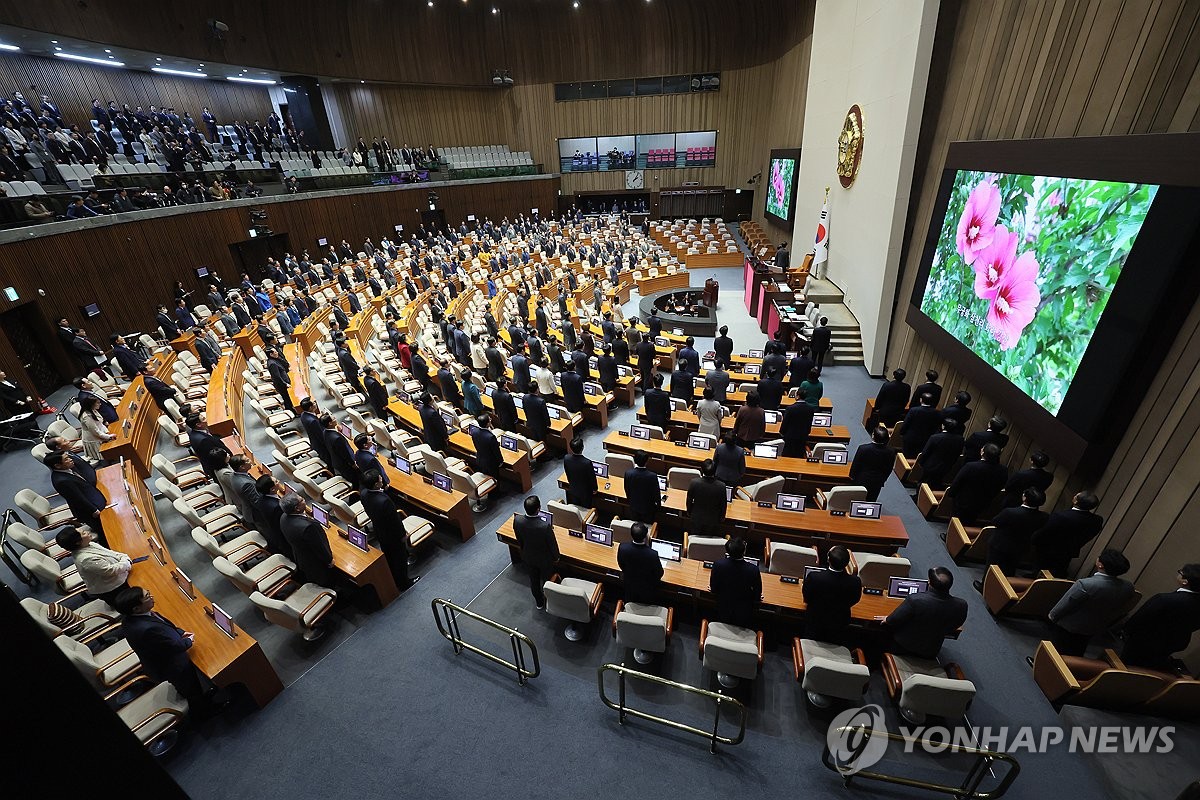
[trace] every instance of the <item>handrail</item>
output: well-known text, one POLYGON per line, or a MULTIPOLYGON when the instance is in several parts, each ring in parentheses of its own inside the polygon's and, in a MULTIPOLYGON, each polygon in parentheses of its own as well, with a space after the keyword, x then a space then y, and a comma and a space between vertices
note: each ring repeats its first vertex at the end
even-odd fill
POLYGON ((540 663, 537 648, 533 641, 523 633, 467 609, 443 598, 436 598, 430 603, 438 630, 441 636, 451 642, 456 654, 466 650, 474 653, 516 672, 519 685, 524 685, 527 679, 536 678, 540 673, 540 663), (509 661, 463 640, 458 627, 458 618, 459 614, 475 620, 508 635, 513 653, 513 661, 509 661), (527 646, 531 655, 533 664, 532 671, 527 667, 525 653, 522 644, 527 646), (440 607, 442 614, 438 614, 440 607))
POLYGON ((1009 754, 948 742, 906 738, 897 733, 880 730, 871 730, 862 725, 842 726, 837 731, 841 734, 853 733, 858 737, 886 738, 890 741, 903 742, 907 747, 930 746, 925 748, 925 752, 935 752, 931 747, 957 754, 975 754, 977 758, 958 786, 893 775, 862 769, 850 775, 842 774, 827 744, 823 749, 822 762, 827 768, 842 775, 845 786, 849 786, 854 778, 859 778, 915 788, 933 792, 952 795, 957 800, 994 800, 1003 796, 1016 779, 1020 771, 1019 762, 1009 754), (977 791, 995 763, 1004 763, 1009 767, 995 787, 983 792, 977 791))
POLYGON ((642 672, 618 664, 604 664, 597 669, 600 697, 604 705, 619 712, 619 721, 622 725, 627 715, 642 719, 710 739, 710 753, 716 753, 716 744, 737 745, 744 740, 747 715, 745 707, 741 702, 732 697, 642 672), (626 706, 626 677, 631 677, 660 685, 679 689, 688 693, 713 699, 715 703, 714 725, 711 731, 699 728, 626 706), (735 737, 720 736, 718 730, 720 723, 722 705, 730 705, 739 711, 738 731, 735 737), (606 696, 604 678, 606 672, 616 672, 619 677, 619 700, 616 704, 606 696))

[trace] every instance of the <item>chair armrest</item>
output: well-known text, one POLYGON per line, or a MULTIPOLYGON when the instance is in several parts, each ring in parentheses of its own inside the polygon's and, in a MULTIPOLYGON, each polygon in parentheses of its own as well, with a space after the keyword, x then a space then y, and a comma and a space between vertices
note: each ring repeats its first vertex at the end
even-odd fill
POLYGON ((111 700, 137 683, 143 681, 150 681, 150 678, 144 674, 139 673, 129 678, 119 685, 112 689, 112 691, 104 696, 105 701, 111 700))
POLYGON ((994 616, 998 615, 1018 600, 1018 596, 1009 581, 996 564, 988 565, 984 578, 982 594, 988 611, 994 616))
POLYGON ((224 557, 238 566, 254 557, 260 553, 267 553, 261 546, 254 542, 248 542, 231 551, 224 557), (234 555, 248 549, 252 551, 244 556, 235 560, 234 555))
POLYGON ((756 631, 756 645, 758 653, 758 667, 761 669, 764 657, 764 635, 762 631, 756 631))
POLYGON ((702 622, 699 635, 699 657, 703 659, 704 643, 707 637, 708 627, 708 619, 702 619, 702 622))
POLYGON ((286 574, 277 582, 270 585, 268 590, 264 591, 260 590, 266 596, 271 597, 281 589, 288 581, 294 572, 285 565, 281 564, 276 566, 257 580, 256 585, 261 586, 270 578, 277 573, 282 572, 286 574))
POLYGON ((865 653, 861 648, 853 648, 851 651, 852 661, 857 664, 863 665, 867 665, 865 653))
POLYGON ((1103 660, 1108 662, 1113 667, 1117 669, 1129 669, 1114 649, 1110 648, 1105 648, 1103 655, 1103 660))
MULTIPOLYGON (((317 594, 307 607, 300 612, 301 619, 319 603, 322 599, 327 597, 336 600, 336 594, 329 590, 324 590, 317 594)), ((319 621, 334 607, 331 605, 315 619, 313 620, 313 624, 319 621)))
POLYGON ((954 662, 949 662, 944 667, 946 674, 949 679, 955 680, 966 681, 966 676, 959 664, 954 662))
POLYGON ((803 661, 803 657, 800 637, 793 637, 792 652, 793 669, 796 682, 802 682, 805 667, 803 661))
POLYGON ((603 597, 604 592, 602 583, 597 583, 597 588, 589 604, 592 616, 595 617, 598 613, 603 597))
POLYGON ((850 559, 846 569, 847 573, 851 575, 857 575, 859 571, 859 565, 856 557, 853 551, 848 550, 849 556, 850 559))
POLYGON ((1065 696, 1080 689, 1080 683, 1050 641, 1041 641, 1035 654, 1034 667, 1034 679, 1038 686, 1052 703, 1058 701, 1065 696))
POLYGON ((763 552, 763 558, 762 560, 763 566, 769 570, 770 564, 771 542, 769 537, 764 537, 763 552))
POLYGON ((617 616, 622 612, 624 604, 624 600, 618 600, 614 609, 612 625, 612 634, 615 639, 617 633, 617 616))
MULTIPOLYGON (((96 671, 97 678, 103 683, 103 672, 109 668, 112 667, 130 655, 135 653, 131 648, 127 650, 111 660, 107 663, 100 666, 96 671)), ((128 679, 133 675, 141 671, 142 666, 139 660, 116 677, 115 681, 124 681, 128 679)))
POLYGON ((892 654, 885 652, 882 657, 881 662, 881 668, 884 674, 885 682, 889 696, 893 701, 899 697, 901 688, 901 681, 899 677, 899 673, 892 654))

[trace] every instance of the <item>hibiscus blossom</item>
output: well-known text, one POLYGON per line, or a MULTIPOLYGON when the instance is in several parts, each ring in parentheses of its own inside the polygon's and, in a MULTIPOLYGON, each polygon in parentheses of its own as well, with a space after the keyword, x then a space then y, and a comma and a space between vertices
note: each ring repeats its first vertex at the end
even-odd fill
POLYGON ((997 225, 991 244, 977 253, 973 266, 975 273, 974 291, 979 298, 990 300, 994 298, 998 287, 1003 277, 1015 263, 1019 236, 1015 233, 1010 233, 1003 225, 997 225))
POLYGON ((1003 351, 1012 349, 1025 328, 1035 317, 1041 297, 1036 282, 1039 266, 1033 253, 1026 250, 1002 276, 987 314, 989 329, 1003 351))
POLYGON ((979 252, 992 243, 995 232, 995 226, 1000 210, 1001 198, 998 186, 986 180, 979 183, 972 191, 968 198, 958 225, 956 240, 958 252, 968 265, 972 265, 979 252))

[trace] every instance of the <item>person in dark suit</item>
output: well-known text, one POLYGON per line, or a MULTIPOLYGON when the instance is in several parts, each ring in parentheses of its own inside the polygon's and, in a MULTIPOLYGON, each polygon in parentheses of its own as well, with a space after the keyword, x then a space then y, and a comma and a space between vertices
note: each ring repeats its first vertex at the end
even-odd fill
POLYGON ((448 431, 446 423, 438 409, 434 405, 431 395, 427 392, 422 395, 420 400, 421 404, 419 411, 425 442, 438 451, 445 452, 448 447, 448 431))
POLYGON ((497 438, 491 429, 491 416, 486 413, 481 413, 476 418, 476 425, 470 434, 475 448, 475 466, 477 470, 495 479, 499 480, 501 468, 503 464, 503 455, 497 438))
POLYGON ((560 376, 562 394, 565 405, 570 412, 575 413, 582 411, 585 405, 584 383, 583 379, 576 371, 576 363, 567 364, 567 369, 560 376))
POLYGON ((816 408, 805 403, 799 402, 789 405, 783 413, 780 429, 780 435, 784 442, 783 457, 805 458, 807 454, 807 442, 811 432, 813 416, 816 412, 816 408))
POLYGON ((726 364, 730 363, 733 352, 734 346, 733 340, 728 336, 728 326, 721 326, 718 332, 720 334, 714 339, 713 351, 716 357, 721 359, 726 364))
POLYGON ((605 392, 610 392, 615 389, 619 381, 618 361, 612 354, 614 347, 610 344, 605 344, 602 349, 602 353, 597 359, 597 365, 598 381, 605 392))
POLYGON ((155 318, 156 323, 162 330, 163 334, 168 341, 172 340, 178 337, 180 332, 175 320, 168 314, 166 305, 159 305, 155 318))
POLYGON ((193 343, 196 353, 203 368, 210 373, 218 362, 221 356, 219 347, 215 348, 209 340, 205 337, 205 333, 202 328, 196 327, 192 331, 196 338, 193 343))
POLYGON ((695 403, 694 396, 695 385, 693 375, 688 370, 684 369, 682 364, 677 363, 677 368, 672 372, 669 398, 678 399, 689 405, 695 403))
POLYGON ((626 603, 637 603, 653 605, 659 602, 661 580, 664 570, 661 560, 650 545, 647 526, 639 521, 631 525, 631 541, 621 543, 618 549, 617 560, 624 587, 624 599, 626 603))
POLYGON ((828 325, 828 318, 823 316, 813 331, 810 342, 810 346, 815 360, 817 369, 823 369, 825 357, 831 348, 831 329, 828 325))
POLYGON ((652 386, 652 372, 657 359, 655 346, 650 335, 643 334, 641 341, 634 348, 637 361, 637 367, 641 374, 642 384, 645 390, 652 386))
MULTIPOLYGON (((988 565, 996 564, 1005 576, 1013 576, 1030 544, 1033 533, 1042 528, 1049 516, 1038 509, 1045 503, 1045 493, 1034 487, 1028 487, 1023 494, 1022 506, 1002 509, 991 521, 993 528, 989 539, 986 560, 988 565)), ((976 581, 977 587, 982 592, 982 581, 976 581)))
POLYGON ((815 367, 815 361, 811 358, 809 346, 802 346, 795 356, 788 364, 789 380, 789 388, 799 388, 815 367))
POLYGON ((1032 541, 1036 571, 1048 570, 1056 577, 1067 578, 1070 562, 1079 555, 1080 550, 1099 534, 1104 524, 1104 518, 1094 512, 1100 500, 1091 492, 1080 492, 1073 497, 1072 508, 1051 514, 1042 528, 1033 534, 1032 541))
POLYGON ((698 376, 700 373, 700 357, 694 346, 696 340, 692 337, 688 336, 685 341, 685 345, 678 351, 676 363, 677 368, 686 372, 693 376, 698 376))
POLYGON ((296 563, 304 581, 315 583, 323 587, 333 588, 336 577, 333 562, 333 557, 326 531, 310 514, 310 507, 301 495, 292 492, 280 500, 282 510, 281 529, 294 554, 296 563))
POLYGON ((118 334, 114 334, 109 338, 113 346, 112 353, 123 373, 129 380, 133 380, 146 366, 145 360, 126 346, 125 339, 118 334))
POLYGON ((913 392, 909 408, 918 403, 918 398, 924 394, 928 394, 932 399, 932 404, 935 408, 940 400, 942 392, 942 387, 937 382, 939 375, 937 371, 929 369, 926 373, 926 381, 916 387, 913 392))
POLYGON ((486 367, 486 377, 488 381, 496 381, 507 372, 507 366, 503 355, 498 346, 498 343, 495 337, 489 337, 487 345, 485 349, 486 367))
POLYGON ((840 545, 835 545, 829 548, 826 559, 827 569, 803 576, 802 591, 806 607, 805 619, 806 637, 827 643, 845 645, 851 619, 851 610, 862 597, 862 583, 859 577, 845 572, 850 560, 849 550, 840 545))
POLYGON ((374 469, 363 472, 362 504, 372 526, 372 532, 378 540, 398 588, 404 591, 420 580, 420 575, 410 579, 408 569, 410 552, 408 536, 403 524, 404 514, 386 490, 384 472, 374 469))
POLYGON ((718 356, 714 362, 714 368, 707 371, 704 379, 705 385, 713 390, 713 399, 722 403, 726 401, 730 378, 729 374, 726 370, 727 362, 718 356))
POLYGON ((1185 564, 1177 573, 1178 588, 1173 592, 1156 594, 1144 603, 1126 622, 1123 630, 1125 642, 1120 656, 1127 665, 1174 672, 1173 654, 1188 647, 1193 633, 1200 628, 1200 563, 1185 564))
POLYGON ((886 428, 879 426, 872 431, 872 441, 858 447, 850 464, 849 475, 852 484, 861 485, 867 488, 867 501, 876 502, 883 486, 892 472, 895 460, 895 453, 888 445, 890 436, 886 428))
POLYGON ((648 424, 660 426, 665 432, 669 426, 672 413, 670 395, 661 389, 663 380, 662 374, 653 375, 653 380, 644 393, 644 408, 648 424))
POLYGON ((716 468, 712 459, 705 459, 700 468, 700 476, 692 479, 689 484, 686 499, 686 507, 690 525, 689 530, 694 536, 711 536, 719 534, 727 515, 727 497, 726 484, 716 477, 716 468))
POLYGON ((927 396, 921 396, 919 400, 919 405, 909 409, 903 420, 902 439, 902 449, 905 456, 909 458, 915 458, 921 451, 930 437, 940 430, 942 417, 932 405, 932 399, 927 396))
POLYGON ((315 401, 310 397, 301 398, 300 406, 301 410, 300 417, 300 422, 315 453, 324 463, 329 464, 331 460, 331 456, 325 444, 323 432, 319 417, 321 412, 315 401))
POLYGON ((77 397, 81 404, 86 400, 94 398, 99 402, 97 409, 105 423, 110 423, 117 421, 118 415, 115 407, 108 399, 106 395, 100 394, 95 391, 95 386, 89 379, 81 377, 73 380, 73 384, 79 391, 77 397))
POLYGON ((1043 452, 1039 450, 1034 450, 1030 457, 1030 467, 1016 472, 1011 475, 1005 487, 1005 495, 1004 506, 1013 507, 1020 505, 1023 492, 1026 488, 1035 487, 1045 493, 1053 483, 1054 475, 1045 469, 1049 462, 1049 457, 1043 452))
POLYGON ((773 367, 769 371, 764 368, 764 374, 757 384, 757 391, 761 407, 765 410, 775 411, 779 409, 785 390, 778 374, 773 367))
POLYGON ((1000 451, 997 446, 989 444, 983 450, 983 457, 981 461, 967 463, 958 471, 945 496, 953 499, 955 515, 966 525, 972 525, 981 513, 985 511, 994 499, 1003 489, 1007 481, 1007 469, 999 463, 1000 451))
POLYGON ((549 319, 544 307, 539 303, 535 309, 535 327, 539 337, 543 339, 547 337, 549 330, 549 319))
POLYGON ((168 385, 156 377, 156 370, 153 364, 148 364, 143 375, 143 383, 160 410, 167 411, 166 400, 172 400, 179 404, 179 399, 176 388, 168 385))
POLYGON ((525 414, 526 424, 530 437, 539 442, 544 442, 550 432, 551 422, 547 406, 546 399, 532 390, 523 396, 523 410, 525 414))
POLYGON ((419 345, 414 341, 410 346, 410 371, 414 379, 420 383, 423 390, 428 391, 430 384, 430 379, 427 361, 420 352, 419 345))
POLYGON ((532 380, 530 369, 531 364, 522 347, 515 347, 511 358, 512 374, 512 383, 517 392, 525 393, 530 391, 532 380))
POLYGON ((956 394, 955 403, 948 405, 942 409, 941 414, 943 418, 955 418, 965 427, 972 415, 972 410, 968 407, 972 398, 969 392, 961 391, 956 394))
POLYGON ((568 503, 586 508, 593 508, 595 504, 595 496, 598 490, 597 478, 591 460, 583 455, 584 443, 582 437, 574 437, 570 443, 571 451, 565 456, 563 464, 568 483, 566 497, 568 503))
POLYGON ((213 471, 211 466, 214 462, 212 454, 216 451, 230 452, 223 442, 209 431, 205 420, 200 414, 192 414, 185 419, 185 425, 188 430, 189 447, 200 463, 205 472, 212 476, 213 471))
POLYGON ((353 454, 353 460, 360 476, 364 476, 369 470, 378 472, 383 476, 385 487, 388 483, 386 473, 377 457, 377 448, 371 436, 365 433, 360 433, 355 436, 354 440, 355 450, 353 454))
POLYGON ((497 379, 495 389, 491 395, 493 410, 497 417, 500 429, 511 432, 516 431, 519 421, 514 399, 509 390, 507 378, 502 376, 497 379))
POLYGON ((294 414, 295 410, 292 402, 290 389, 291 385, 290 364, 283 356, 281 351, 274 346, 265 350, 267 358, 267 367, 271 384, 279 394, 283 407, 294 414))
POLYGON ((529 572, 531 590, 537 607, 540 611, 546 607, 546 599, 543 588, 545 582, 551 575, 555 564, 559 558, 559 548, 552 524, 538 517, 541 507, 540 499, 535 494, 524 499, 525 516, 516 516, 513 521, 514 533, 522 558, 529 572))
POLYGON ((343 340, 339 345, 336 352, 338 363, 347 382, 360 394, 365 394, 365 390, 360 381, 359 376, 361 370, 360 366, 343 340))
POLYGON ((1119 577, 1128 572, 1130 565, 1126 557, 1119 551, 1105 548, 1094 564, 1094 574, 1074 582, 1047 615, 1054 629, 1051 638, 1060 655, 1083 657, 1092 637, 1105 631, 1128 606, 1135 593, 1134 585, 1119 577))
POLYGON ((963 438, 961 434, 961 427, 955 419, 942 420, 942 432, 930 436, 917 458, 916 463, 922 467, 921 479, 933 489, 938 490, 945 488, 947 478, 960 457, 963 446, 963 438))
POLYGON ((168 619, 154 610, 154 598, 150 591, 142 587, 130 586, 119 593, 113 600, 113 606, 122 616, 120 635, 135 653, 146 676, 156 682, 168 681, 188 702, 190 714, 195 717, 204 715, 223 706, 225 702, 216 700, 215 692, 207 691, 197 669, 191 661, 188 652, 194 643, 195 635, 178 627, 168 619))
POLYGON ((658 308, 652 308, 650 312, 650 316, 647 320, 647 325, 649 329, 650 338, 661 336, 663 324, 661 319, 658 316, 658 308))
POLYGON ((881 387, 875 399, 875 413, 879 422, 889 426, 893 425, 905 416, 905 410, 909 403, 911 388, 909 384, 905 382, 906 373, 905 369, 895 369, 892 375, 893 380, 885 383, 881 387))
POLYGON ((788 362, 782 344, 776 340, 767 343, 761 365, 761 375, 765 378, 769 373, 781 379, 788 368, 788 362))
POLYGON ((360 478, 359 470, 354 459, 354 454, 345 436, 338 429, 336 420, 330 413, 325 413, 320 418, 325 446, 331 457, 329 465, 333 472, 350 482, 352 486, 357 486, 360 478))
POLYGON ((65 502, 78 523, 87 525, 96 535, 97 539, 102 546, 108 547, 101 520, 101 511, 107 506, 107 499, 97 486, 95 470, 82 459, 77 460, 67 453, 51 452, 43 458, 43 464, 51 470, 52 486, 65 502))
POLYGON ((928 591, 909 595, 883 622, 883 627, 891 633, 893 652, 912 655, 926 659, 936 659, 946 636, 955 632, 966 620, 968 609, 967 601, 949 594, 953 584, 953 574, 945 567, 933 567, 928 572, 928 591))
POLYGON ((631 519, 649 524, 654 522, 662 502, 662 497, 657 474, 645 467, 649 460, 649 452, 640 449, 634 456, 634 467, 626 471, 623 477, 626 495, 631 519))
POLYGON ((294 562, 294 556, 291 546, 283 535, 281 527, 282 512, 281 498, 286 492, 286 488, 271 475, 263 475, 256 480, 255 487, 259 496, 256 504, 255 513, 259 526, 258 530, 267 542, 267 550, 272 553, 283 555, 294 562))
POLYGON ((964 442, 962 454, 965 462, 979 460, 982 449, 986 444, 994 444, 1002 450, 1008 442, 1009 438, 1003 431, 1007 426, 1007 422, 999 416, 993 416, 990 421, 986 430, 973 432, 964 442))
POLYGON ((363 368, 363 383, 370 404, 378 419, 385 422, 391 414, 388 410, 389 395, 386 387, 379 379, 377 371, 371 365, 363 368))
POLYGON ((756 566, 744 560, 746 545, 742 537, 733 537, 725 542, 726 557, 715 561, 710 572, 710 590, 716 602, 716 615, 721 622, 747 628, 753 628, 755 615, 761 602, 762 590, 761 574, 756 566))

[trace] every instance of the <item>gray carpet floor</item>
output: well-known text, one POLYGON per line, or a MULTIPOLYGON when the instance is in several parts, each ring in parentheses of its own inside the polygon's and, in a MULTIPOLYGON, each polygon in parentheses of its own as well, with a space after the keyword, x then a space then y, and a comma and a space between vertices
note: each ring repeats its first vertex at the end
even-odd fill
MULTIPOLYGON (((411 795, 426 798, 491 796, 617 796, 649 789, 676 797, 717 798, 747 792, 842 797, 842 781, 819 762, 829 715, 811 711, 792 675, 788 643, 774 641, 758 680, 733 692, 749 710, 745 742, 710 755, 705 741, 641 721, 621 725, 597 697, 597 668, 604 663, 635 663, 611 638, 611 603, 581 643, 562 637, 564 623, 534 609, 525 575, 493 533, 519 506, 521 495, 510 492, 477 518, 477 536, 464 543, 443 532, 416 568, 423 580, 384 611, 340 610, 333 633, 314 645, 260 620, 244 597, 214 571, 168 507, 158 506, 171 549, 203 591, 227 609, 260 642, 288 688, 267 707, 257 711, 244 702, 218 719, 197 726, 163 764, 193 798, 277 798, 411 795), (530 635, 540 651, 541 675, 521 688, 512 674, 470 654, 456 655, 436 631, 429 603, 442 596, 530 635)), ((1040 636, 1039 625, 995 623, 970 584, 982 571, 953 565, 939 536, 945 526, 924 521, 904 488, 893 478, 881 494, 886 513, 901 515, 912 539, 905 553, 917 575, 933 564, 948 565, 956 576, 955 593, 970 603, 970 615, 960 640, 947 642, 942 656, 958 662, 979 690, 967 718, 974 726, 1173 725, 1161 720, 1068 708, 1059 716, 1045 700, 1025 663, 1040 636)), ((1007 797, 1039 798, 1064 789, 1079 797, 1171 798, 1195 777, 1200 759, 1200 727, 1176 724, 1174 753, 1145 755, 1017 754, 1022 772, 1007 797)), ((879 387, 860 367, 830 367, 824 381, 838 423, 849 425, 856 446, 867 439, 859 421, 864 400, 879 387)), ((743 307, 740 269, 696 271, 695 286, 711 275, 723 284, 717 314, 730 328, 738 351, 760 346, 763 337, 743 307)), ((685 620, 663 658, 645 670, 678 681, 711 689, 711 679, 697 659, 695 620, 685 620)), ((704 727, 711 724, 711 707, 659 687, 631 684, 631 704, 704 727)), ((0 486, 9 498, 22 485, 49 492, 49 477, 23 451, 0 456, 0 486)), ((889 756, 885 764, 896 771, 953 781, 967 769, 962 760, 889 756)), ((562 496, 555 483, 562 464, 557 459, 536 469, 534 491, 545 500, 562 496)), ((879 784, 857 784, 856 793, 887 797, 929 796, 879 784)), ((463 633, 505 654, 508 645, 477 625, 463 623, 463 633)), ((867 699, 882 705, 893 728, 898 718, 876 674, 867 699)), ((586 431, 586 455, 602 460, 602 430, 586 431)), ((249 443, 261 460, 270 460, 265 436, 249 433, 249 443)), ((628 427, 635 413, 623 408, 610 416, 610 427, 628 427)), ((609 675, 608 692, 615 695, 615 678, 609 675)), ((915 375, 924 365, 905 365, 915 375)), ((723 731, 736 723, 728 714, 723 731)), ((712 342, 699 339, 702 353, 712 342)))

